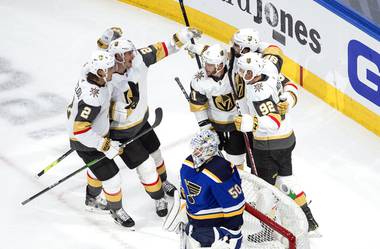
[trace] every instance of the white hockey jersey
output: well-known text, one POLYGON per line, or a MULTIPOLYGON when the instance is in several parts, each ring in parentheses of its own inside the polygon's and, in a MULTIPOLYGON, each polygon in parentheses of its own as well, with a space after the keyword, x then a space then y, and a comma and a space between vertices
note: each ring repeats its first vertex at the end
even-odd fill
MULTIPOLYGON (((278 79, 265 76, 262 81, 246 86, 246 92, 244 102, 248 105, 249 114, 257 115, 259 121, 258 128, 254 134, 254 139, 253 144, 254 148, 265 150, 271 149, 269 150, 284 149, 290 147, 295 142, 295 138, 291 122, 291 117, 287 114, 283 120, 278 111, 277 105, 279 102, 279 93, 277 86, 278 79)), ((287 86, 284 90, 288 88, 294 86, 287 86)))
POLYGON ((103 141, 103 138, 109 133, 109 114, 110 102, 113 88, 112 84, 108 83, 103 87, 90 83, 86 79, 81 78, 76 85, 73 100, 67 109, 68 120, 67 127, 70 139, 70 144, 73 149, 86 151, 91 150, 96 150, 103 141))
POLYGON ((126 103, 134 102, 134 105, 130 106, 127 119, 123 121, 113 120, 111 123, 111 139, 124 139, 133 136, 141 129, 148 119, 148 95, 147 76, 149 67, 169 55, 179 50, 174 42, 160 42, 144 48, 137 49, 136 55, 132 62, 132 66, 126 73, 122 82, 117 83, 112 97, 112 101, 120 101, 126 103))
MULTIPOLYGON (((194 75, 191 82, 190 103, 190 110, 195 113, 197 120, 200 125, 207 120, 212 124, 216 131, 231 131, 236 130, 234 123, 234 117, 238 114, 234 99, 233 91, 230 84, 227 71, 224 75, 222 79, 216 81, 214 78, 207 76, 206 71, 202 68, 194 75)), ((236 94, 243 94, 242 89, 236 94)))

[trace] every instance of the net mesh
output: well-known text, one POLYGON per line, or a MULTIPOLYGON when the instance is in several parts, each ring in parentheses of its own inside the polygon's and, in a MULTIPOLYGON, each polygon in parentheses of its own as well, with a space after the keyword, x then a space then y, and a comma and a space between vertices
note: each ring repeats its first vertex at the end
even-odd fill
MULTIPOLYGON (((295 202, 275 187, 269 184, 263 180, 247 172, 241 171, 240 173, 242 180, 242 186, 247 203, 292 233, 296 238, 296 249, 310 249, 308 237, 307 238, 308 224, 305 215, 295 202)), ((289 235, 283 235, 269 227, 266 221, 260 220, 248 212, 243 212, 244 224, 242 229, 244 238, 243 244, 243 248, 262 249, 282 249, 289 248, 289 235)))

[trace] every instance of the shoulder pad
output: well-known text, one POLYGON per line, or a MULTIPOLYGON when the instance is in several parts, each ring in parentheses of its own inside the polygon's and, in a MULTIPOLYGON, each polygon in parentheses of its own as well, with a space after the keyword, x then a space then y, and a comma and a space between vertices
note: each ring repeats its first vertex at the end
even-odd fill
POLYGON ((211 161, 207 163, 202 171, 202 173, 209 177, 210 178, 214 181, 218 183, 221 183, 229 179, 233 176, 234 169, 231 163, 219 156, 215 156, 211 161))
POLYGON ((265 81, 261 81, 251 85, 247 85, 247 98, 255 102, 261 101, 269 98, 273 93, 272 89, 265 81))
POLYGON ((204 69, 201 69, 197 71, 194 75, 192 79, 193 82, 197 82, 205 80, 208 78, 206 73, 204 69))
POLYGON ((93 84, 90 84, 86 82, 85 84, 81 84, 82 92, 81 99, 87 104, 93 106, 100 106, 104 101, 105 97, 103 96, 105 92, 108 92, 108 90, 103 89, 93 84))

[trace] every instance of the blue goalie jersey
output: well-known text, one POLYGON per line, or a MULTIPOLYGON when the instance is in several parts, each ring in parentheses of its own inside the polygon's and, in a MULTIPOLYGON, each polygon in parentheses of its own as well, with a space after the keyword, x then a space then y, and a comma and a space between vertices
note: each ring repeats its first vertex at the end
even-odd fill
POLYGON ((221 157, 215 156, 209 161, 203 164, 197 171, 193 165, 191 154, 184 162, 180 171, 181 179, 181 194, 187 203, 187 214, 190 224, 197 227, 224 227, 228 229, 239 230, 243 223, 242 217, 245 205, 245 200, 241 185, 241 179, 236 167, 221 157))

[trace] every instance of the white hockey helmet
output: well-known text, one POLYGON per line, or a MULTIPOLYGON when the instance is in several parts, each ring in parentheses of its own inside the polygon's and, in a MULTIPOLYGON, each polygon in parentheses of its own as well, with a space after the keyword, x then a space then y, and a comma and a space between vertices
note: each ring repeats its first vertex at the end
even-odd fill
POLYGON ((112 41, 121 37, 123 33, 122 29, 119 27, 111 27, 104 31, 104 32, 101 37, 97 40, 97 44, 100 49, 107 49, 109 45, 112 41))
POLYGON ((210 158, 214 156, 218 153, 218 146, 220 142, 217 133, 211 130, 207 129, 199 131, 192 139, 191 142, 192 156, 195 168, 199 168, 205 162, 210 158))
POLYGON ((113 71, 109 72, 109 69, 113 68, 115 64, 114 56, 105 51, 95 51, 91 56, 88 62, 84 65, 83 70, 83 74, 86 75, 89 73, 91 73, 95 75, 100 78, 103 78, 106 83, 107 81, 107 77, 109 73, 113 74, 113 71), (103 70, 105 74, 105 76, 100 75, 98 74, 98 70, 103 70))
POLYGON ((124 53, 131 51, 136 51, 136 49, 133 43, 129 40, 123 37, 121 37, 111 42, 107 51, 112 55, 114 56, 117 54, 121 55, 123 59, 123 61, 117 61, 124 63, 124 53))
POLYGON ((245 54, 244 54, 238 59, 237 63, 237 67, 239 75, 243 78, 246 83, 249 82, 255 77, 262 74, 264 66, 264 61, 260 54, 258 53, 249 52, 245 54), (248 73, 249 75, 251 77, 248 77, 248 73))
POLYGON ((217 73, 221 70, 223 69, 227 62, 227 53, 224 47, 219 44, 214 44, 206 49, 204 53, 202 55, 202 59, 204 64, 210 64, 215 65, 216 68, 218 68, 220 64, 224 64, 223 65, 221 69, 217 71, 217 73))
POLYGON ((240 29, 233 35, 233 39, 232 40, 234 48, 238 49, 240 51, 236 51, 241 55, 244 49, 249 48, 249 51, 246 52, 256 52, 259 46, 260 41, 259 37, 259 33, 250 28, 246 28, 244 29, 240 29))

